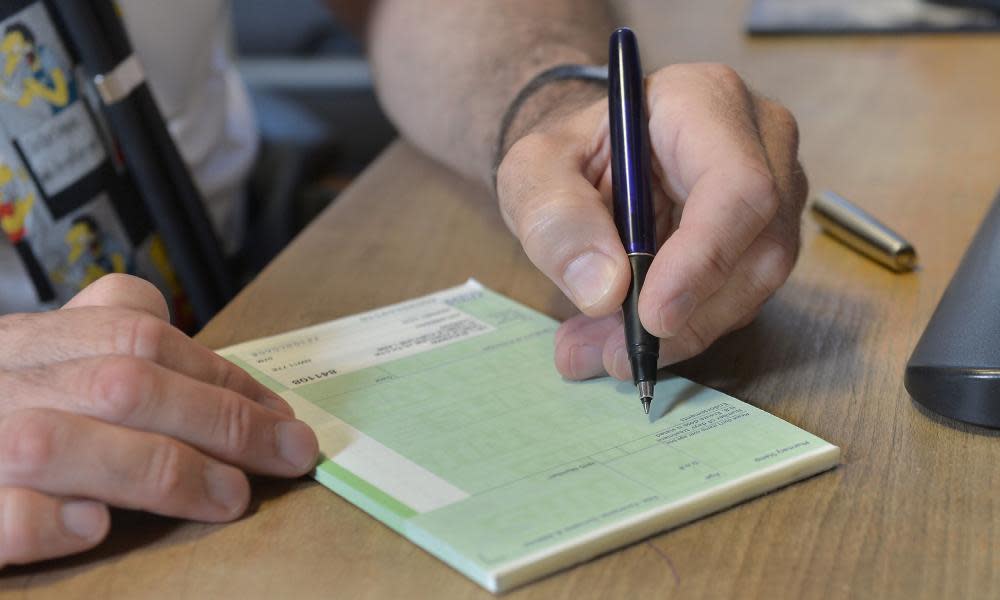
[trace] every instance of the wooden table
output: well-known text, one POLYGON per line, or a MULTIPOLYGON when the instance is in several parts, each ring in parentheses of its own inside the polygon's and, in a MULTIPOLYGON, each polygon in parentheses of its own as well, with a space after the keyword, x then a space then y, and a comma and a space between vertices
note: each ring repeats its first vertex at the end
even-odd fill
MULTIPOLYGON (((832 188, 870 209, 911 239, 921 254, 921 269, 910 275, 894 275, 823 236, 807 221, 799 267, 754 325, 723 340, 679 372, 757 405, 844 448, 842 466, 825 474, 620 550, 511 593, 509 598, 656 597, 872 597, 923 598, 996 597, 1000 592, 1000 445, 997 432, 945 421, 917 409, 902 386, 906 360, 1000 181, 1000 40, 990 36, 747 39, 740 31, 745 2, 651 1, 631 4, 626 12, 642 38, 647 67, 672 61, 706 60, 732 63, 760 90, 793 108, 802 126, 802 155, 815 189, 832 188)), ((210 597, 481 598, 489 594, 314 482, 258 482, 253 513, 228 527, 183 523, 136 514, 116 514, 116 527, 108 543, 89 555, 9 572, 0 579, 3 596, 74 598, 210 597)), ((474 276, 490 287, 560 319, 571 315, 570 306, 526 260, 488 196, 400 142, 392 146, 358 181, 202 332, 201 342, 217 347, 335 318, 444 288, 474 276)))

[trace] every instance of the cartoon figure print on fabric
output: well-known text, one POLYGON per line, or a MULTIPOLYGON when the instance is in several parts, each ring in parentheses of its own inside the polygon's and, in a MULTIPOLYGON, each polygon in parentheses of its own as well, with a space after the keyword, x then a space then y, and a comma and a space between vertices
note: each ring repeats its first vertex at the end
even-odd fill
POLYGON ((26 109, 45 110, 51 115, 56 114, 74 102, 76 98, 75 82, 68 70, 68 65, 63 65, 57 55, 44 45, 37 42, 34 34, 28 26, 20 22, 14 22, 4 29, 0 49, 2 56, 2 70, 0 74, 0 98, 26 109))
POLYGON ((150 239, 148 255, 162 284, 158 285, 168 299, 170 311, 174 325, 183 331, 194 331, 196 324, 194 313, 189 300, 171 264, 161 237, 157 234, 153 234, 150 239))
POLYGON ((20 183, 28 177, 26 173, 16 173, 12 167, 0 161, 0 227, 12 244, 18 244, 25 239, 27 232, 27 221, 35 202, 35 195, 31 188, 20 183))
POLYGON ((77 291, 81 290, 108 273, 128 273, 125 252, 119 247, 113 236, 106 235, 93 217, 86 215, 82 215, 73 219, 64 238, 68 251, 65 264, 51 273, 52 279, 59 284, 71 284, 77 291))

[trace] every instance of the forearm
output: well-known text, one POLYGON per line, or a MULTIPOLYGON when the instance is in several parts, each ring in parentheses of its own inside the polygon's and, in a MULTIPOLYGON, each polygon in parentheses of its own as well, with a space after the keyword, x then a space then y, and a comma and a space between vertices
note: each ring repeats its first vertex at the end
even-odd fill
MULTIPOLYGON (((368 41, 376 88, 384 108, 404 135, 423 150, 467 176, 489 183, 492 177, 493 157, 503 114, 518 91, 539 72, 561 63, 606 63, 606 39, 613 26, 610 9, 604 1, 556 0, 508 0, 484 2, 480 0, 381 0, 375 4, 369 20, 368 41)), ((526 103, 512 129, 524 129, 525 123, 581 87, 571 84, 547 86, 526 103)))

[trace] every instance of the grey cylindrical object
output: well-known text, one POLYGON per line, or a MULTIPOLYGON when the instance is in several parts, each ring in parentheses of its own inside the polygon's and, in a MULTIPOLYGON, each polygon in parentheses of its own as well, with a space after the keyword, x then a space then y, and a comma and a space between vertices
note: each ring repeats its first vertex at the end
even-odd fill
POLYGON ((935 310, 906 367, 905 387, 915 400, 931 410, 951 418, 989 427, 1000 427, 1000 197, 998 197, 984 220, 935 310))
POLYGON ((829 191, 822 191, 814 199, 810 208, 814 218, 827 233, 862 254, 897 272, 909 271, 915 267, 917 260, 916 253, 912 245, 898 234, 880 222, 871 215, 839 195, 829 191))

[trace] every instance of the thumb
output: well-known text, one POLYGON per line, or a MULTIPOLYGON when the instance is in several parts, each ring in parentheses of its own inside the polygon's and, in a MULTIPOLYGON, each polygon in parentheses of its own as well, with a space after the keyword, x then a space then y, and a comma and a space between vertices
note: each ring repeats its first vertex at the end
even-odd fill
POLYGON ((631 277, 630 267, 611 215, 598 189, 584 175, 584 159, 574 153, 578 145, 544 134, 530 134, 517 142, 506 155, 498 170, 497 183, 501 211, 508 226, 517 237, 530 260, 565 293, 578 309, 590 316, 603 316, 618 310, 624 300, 631 277))

